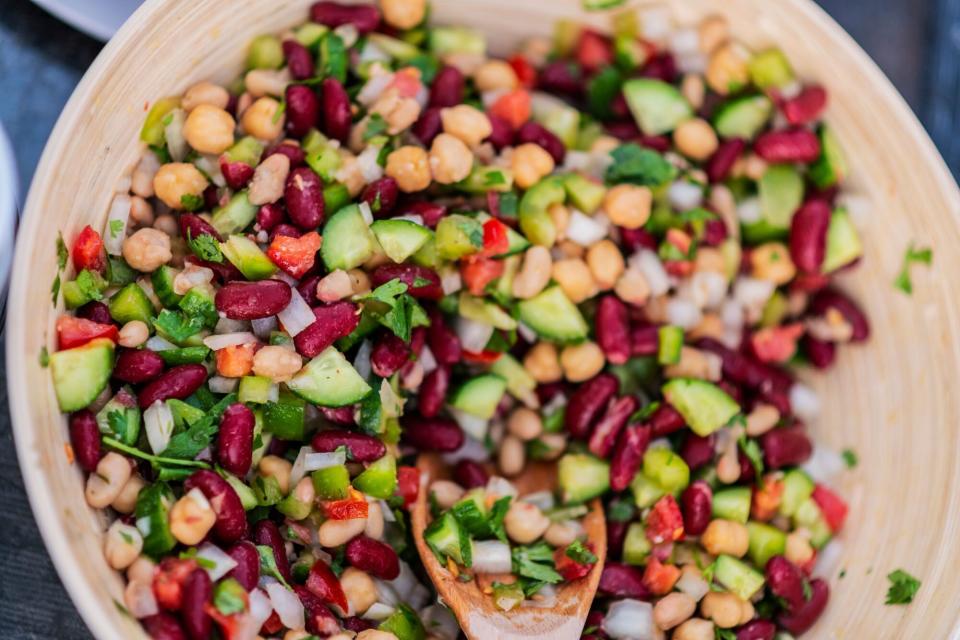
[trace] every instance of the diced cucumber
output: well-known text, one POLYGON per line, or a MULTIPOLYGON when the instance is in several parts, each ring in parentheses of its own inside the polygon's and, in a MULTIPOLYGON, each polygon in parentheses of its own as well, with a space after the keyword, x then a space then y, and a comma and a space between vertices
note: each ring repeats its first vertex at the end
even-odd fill
POLYGON ((581 340, 587 336, 588 326, 578 308, 569 299, 559 286, 550 286, 532 299, 520 301, 518 305, 520 320, 545 339, 563 342, 572 342, 581 340))
POLYGON ((475 297, 465 292, 461 292, 459 298, 459 314, 465 318, 489 325, 502 330, 509 331, 515 329, 518 325, 517 321, 499 306, 482 298, 475 297))
POLYGON ((168 113, 180 107, 180 97, 166 97, 158 100, 153 104, 146 117, 140 133, 140 139, 148 145, 153 146, 160 146, 164 144, 165 140, 165 127, 164 120, 168 113))
POLYGON ((365 221, 358 205, 348 205, 335 213, 326 223, 323 230, 323 243, 321 247, 321 255, 326 266, 330 270, 338 269, 347 270, 357 267, 373 256, 377 246, 375 237, 365 221))
POLYGON ((451 512, 448 511, 428 525, 424 532, 424 539, 444 565, 446 558, 450 558, 459 564, 463 564, 464 559, 461 541, 465 540, 469 545, 470 540, 461 530, 460 526, 451 512))
POLYGON ((784 553, 786 546, 786 533, 770 525, 757 522, 747 522, 749 537, 749 555, 753 562, 761 569, 765 567, 770 558, 784 553))
POLYGON ((441 219, 437 225, 435 239, 437 252, 440 258, 447 260, 456 260, 464 256, 475 253, 483 247, 483 231, 481 223, 475 218, 459 214, 452 214, 441 219))
POLYGON ((748 224, 741 224, 742 235, 744 243, 749 246, 754 246, 768 242, 786 240, 789 228, 776 227, 772 225, 765 220, 762 219, 757 222, 748 224))
POLYGON ((748 63, 748 67, 751 79, 754 85, 763 90, 771 88, 782 88, 792 83, 795 77, 789 61, 781 50, 777 48, 772 48, 754 54, 748 63))
POLYGON ((96 419, 100 433, 107 435, 128 445, 132 446, 136 444, 141 429, 141 412, 135 396, 129 387, 124 387, 106 403, 96 415, 96 419), (111 420, 110 416, 116 413, 122 417, 121 421, 111 420))
POLYGON ((99 338, 82 346, 56 352, 50 355, 49 365, 52 373, 54 387, 61 411, 65 413, 83 409, 93 402, 108 384, 114 365, 114 342, 105 338, 99 338))
POLYGON ((848 173, 848 167, 845 155, 838 140, 830 127, 822 125, 818 133, 821 146, 821 156, 809 167, 809 176, 813 183, 820 189, 826 189, 833 186, 844 179, 848 173))
POLYGON ((367 35, 367 39, 378 47, 382 51, 391 57, 404 62, 421 55, 421 50, 415 46, 400 39, 391 37, 380 33, 371 33, 367 35))
POLYGON ((249 511, 259 506, 256 496, 253 490, 241 480, 232 474, 221 470, 220 475, 234 490, 240 499, 244 511, 249 511))
POLYGON ((332 183, 324 186, 323 193, 325 211, 338 211, 350 203, 350 194, 348 188, 344 185, 340 183, 332 183))
POLYGON ((142 552, 152 558, 157 560, 176 546, 177 541, 172 534, 169 524, 169 513, 175 499, 174 494, 166 483, 156 482, 142 489, 137 498, 135 509, 136 526, 143 538, 142 552))
POLYGON ((396 459, 391 454, 387 454, 376 461, 368 465, 366 469, 354 479, 353 486, 358 490, 370 496, 386 500, 392 496, 396 488, 397 478, 396 459))
POLYGON ((196 364, 204 362, 210 353, 210 349, 205 346, 191 346, 187 347, 168 349, 157 352, 168 366, 175 366, 185 364, 196 364))
POLYGON ((433 27, 429 33, 429 47, 431 52, 441 58, 449 54, 470 54, 482 57, 486 54, 486 41, 484 36, 481 32, 463 27, 433 27))
POLYGON ((718 134, 723 138, 739 138, 751 140, 763 129, 773 114, 773 103, 769 98, 763 95, 753 95, 735 98, 720 106, 714 116, 714 125, 718 134))
POLYGON ((370 392, 370 387, 340 352, 335 347, 329 347, 311 361, 287 383, 288 388, 294 393, 312 403, 322 406, 337 407, 352 404, 360 400, 370 392))
POLYGON ((848 213, 844 208, 833 210, 828 229, 825 256, 822 268, 823 273, 827 274, 851 263, 862 255, 863 249, 859 234, 852 222, 848 213))
POLYGON ((796 526, 803 527, 809 531, 811 535, 810 542, 817 549, 821 548, 829 541, 833 534, 816 501, 811 498, 807 498, 804 502, 799 505, 793 518, 796 526))
POLYGON ((231 235, 226 241, 220 244, 221 250, 226 258, 249 280, 260 280, 268 278, 277 272, 277 268, 255 242, 242 235, 231 235))
POLYGON ((752 494, 750 487, 730 487, 714 492, 712 506, 712 515, 716 518, 720 518, 746 524, 749 518, 752 494))
POLYGON ((783 480, 783 491, 779 508, 778 510, 780 514, 790 517, 794 515, 801 504, 811 497, 815 487, 813 480, 802 469, 791 469, 785 473, 783 480))
POLYGON ((716 385, 703 380, 688 378, 676 378, 663 385, 663 394, 666 400, 683 416, 685 421, 695 433, 704 437, 716 431, 728 423, 740 410, 739 405, 724 391, 716 385))
POLYGON ((284 56, 280 39, 273 35, 265 34, 253 38, 250 43, 247 55, 246 62, 248 69, 279 69, 283 64, 284 60, 284 56))
POLYGON ((573 53, 580 38, 582 28, 579 22, 571 19, 561 19, 554 22, 553 35, 553 49, 552 53, 559 58, 563 58, 573 53))
POLYGON ((83 270, 76 279, 64 283, 61 289, 66 307, 70 309, 75 309, 97 298, 96 293, 102 294, 111 284, 96 271, 83 270))
POLYGON ((182 298, 182 296, 175 293, 174 286, 174 280, 179 271, 167 265, 162 265, 151 274, 151 281, 155 293, 164 307, 171 308, 176 307, 182 298))
POLYGON ((557 480, 562 500, 565 504, 574 503, 582 503, 601 495, 609 489, 609 465, 606 461, 589 454, 580 454, 568 453, 561 458, 558 464, 557 480))
POLYGON ((658 328, 658 360, 659 364, 664 365, 677 364, 680 360, 684 340, 684 332, 682 327, 666 325, 658 328))
POLYGON ((297 492, 293 491, 276 504, 276 509, 282 514, 295 521, 301 520, 307 517, 310 513, 312 509, 312 501, 305 501, 298 499, 297 492))
POLYGON ((650 507, 658 500, 666 494, 666 491, 641 471, 636 474, 631 482, 630 487, 633 494, 635 503, 639 509, 644 509, 650 507))
POLYGON ((506 380, 498 375, 486 374, 471 378, 454 392, 451 397, 450 405, 468 414, 485 419, 492 418, 501 399, 506 389, 506 380))
POLYGON ((348 469, 345 465, 335 465, 314 471, 311 475, 314 488, 318 498, 322 500, 338 500, 347 498, 349 494, 350 484, 350 477, 348 469))
POLYGON ((676 493, 683 489, 689 484, 690 470, 683 458, 669 449, 660 447, 647 449, 643 458, 643 474, 665 491, 669 493, 676 493))
POLYGON ((166 400, 165 402, 170 410, 174 420, 175 429, 186 429, 200 419, 204 417, 205 413, 203 410, 178 399, 171 398, 166 400))
POLYGON ((458 189, 473 194, 481 194, 491 192, 508 192, 512 190, 514 178, 511 170, 506 168, 494 166, 485 166, 476 164, 466 178, 454 186, 458 189))
MULTIPOLYGON (((339 151, 331 145, 327 144, 322 146, 319 146, 307 154, 306 161, 309 167, 322 178, 325 182, 329 183, 333 182, 337 173, 341 166, 342 160, 339 151)), ((331 209, 335 211, 338 209, 331 209)))
POLYGON ((646 530, 643 524, 639 522, 634 522, 628 527, 626 535, 624 539, 622 553, 623 562, 632 565, 644 565, 646 562, 652 549, 652 545, 646 535, 646 530))
POLYGON ((402 603, 398 605, 397 610, 379 624, 377 629, 386 634, 390 634, 398 640, 425 640, 427 635, 422 622, 417 614, 407 605, 402 603))
POLYGON ((429 239, 411 258, 412 262, 417 265, 433 269, 435 269, 440 266, 440 258, 437 251, 435 238, 435 234, 431 234, 429 239))
POLYGON ((137 283, 130 283, 118 291, 109 301, 108 305, 111 316, 118 324, 122 325, 133 320, 140 320, 150 326, 154 310, 153 305, 146 293, 137 283))
POLYGON ((385 254, 394 262, 399 263, 404 262, 418 251, 432 238, 433 234, 429 228, 409 220, 393 219, 394 220, 376 220, 370 227, 385 254))
POLYGON ((238 389, 238 399, 240 403, 261 404, 266 404, 269 400, 270 391, 273 383, 271 379, 263 376, 250 376, 241 377, 238 389))
POLYGON ((772 227, 778 229, 788 229, 793 215, 802 202, 804 194, 804 180, 794 166, 787 164, 769 166, 758 183, 758 191, 763 219, 772 227))
POLYGON ((761 327, 774 327, 779 326, 789 313, 789 302, 786 296, 779 291, 775 291, 764 306, 761 316, 760 323, 761 327))
POLYGON ((547 247, 552 247, 556 240, 556 228, 548 211, 552 205, 565 203, 566 197, 566 192, 563 179, 557 176, 552 176, 540 181, 525 192, 518 206, 518 220, 520 228, 529 241, 535 244, 547 247))
POLYGON ((564 185, 568 199, 576 208, 585 213, 592 214, 600 207, 606 194, 606 189, 603 184, 591 180, 578 173, 572 173, 564 177, 564 185))
POLYGON ((714 576, 718 582, 743 600, 748 601, 762 588, 765 582, 763 575, 740 560, 728 555, 719 555, 716 560, 714 576))
POLYGON ((247 191, 238 191, 227 204, 214 210, 211 224, 222 237, 241 232, 253 222, 259 209, 256 205, 250 204, 247 191))
POLYGON ((582 0, 583 8, 589 11, 604 10, 618 7, 624 4, 625 0, 582 0))
POLYGON ((259 163, 264 149, 263 145, 255 138, 251 136, 245 136, 233 144, 225 153, 228 162, 241 162, 255 168, 259 163))
POLYGON ((503 353, 490 367, 491 373, 501 376, 506 382, 506 389, 514 397, 522 401, 531 401, 536 399, 535 391, 537 386, 537 382, 521 363, 514 358, 508 353, 503 353))
POLYGON ((649 54, 640 41, 634 35, 617 35, 614 39, 614 56, 616 65, 628 73, 639 68, 647 61, 649 54))
POLYGON ((547 99, 538 99, 540 95, 535 95, 532 107, 532 119, 541 124, 560 139, 567 148, 575 147, 579 133, 581 114, 579 110, 558 99, 551 98, 547 99))
POLYGON ((661 135, 674 130, 679 124, 693 116, 693 109, 676 87, 660 80, 644 78, 635 78, 624 83, 623 92, 631 112, 643 132, 647 135, 661 135))
POLYGON ((219 319, 219 316, 215 304, 215 294, 210 284, 193 286, 183 297, 177 306, 188 316, 194 316, 202 318, 204 322, 204 326, 208 328, 213 328, 219 319))
POLYGON ((302 399, 287 391, 282 390, 278 402, 269 402, 265 405, 263 414, 264 430, 284 440, 303 440, 304 436, 305 416, 305 403, 302 399))

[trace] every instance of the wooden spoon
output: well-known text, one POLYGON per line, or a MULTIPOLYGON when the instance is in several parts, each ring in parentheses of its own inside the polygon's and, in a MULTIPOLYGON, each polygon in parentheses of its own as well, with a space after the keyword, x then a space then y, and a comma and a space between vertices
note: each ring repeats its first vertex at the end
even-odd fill
MULTIPOLYGON (((552 640, 574 640, 579 638, 594 597, 604 565, 607 548, 605 518, 601 502, 597 498, 590 503, 590 510, 583 519, 583 525, 598 561, 585 578, 558 586, 555 605, 548 608, 525 605, 507 612, 496 609, 492 596, 481 591, 476 580, 461 583, 439 562, 424 540, 424 531, 431 519, 428 503, 429 486, 435 480, 449 478, 449 470, 436 454, 421 454, 416 463, 422 474, 419 494, 411 513, 414 539, 422 561, 444 603, 453 611, 464 633, 472 640, 548 638, 552 640)), ((529 463, 521 475, 511 479, 521 496, 541 490, 554 490, 556 485, 556 466, 544 463, 529 463)))

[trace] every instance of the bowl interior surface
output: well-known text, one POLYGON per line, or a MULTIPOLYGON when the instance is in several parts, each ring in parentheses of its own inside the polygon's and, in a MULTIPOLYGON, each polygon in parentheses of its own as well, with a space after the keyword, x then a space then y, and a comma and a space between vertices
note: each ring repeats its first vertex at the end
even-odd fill
MULTIPOLYGON (((861 303, 871 318, 873 333, 868 345, 841 349, 838 366, 826 376, 806 376, 823 400, 822 416, 811 426, 817 438, 835 449, 853 448, 860 458, 859 467, 842 475, 838 488, 852 505, 839 552, 828 574, 834 594, 826 613, 810 638, 959 638, 955 594, 960 593, 960 547, 955 542, 960 525, 960 438, 953 422, 960 413, 960 396, 952 386, 960 365, 960 302, 948 274, 960 273, 960 193, 928 137, 887 80, 845 33, 808 0, 674 0, 667 3, 681 26, 717 10, 730 17, 735 35, 756 50, 775 43, 786 51, 801 77, 817 80, 828 87, 832 101, 827 115, 850 159, 852 172, 846 188, 868 200, 865 260, 840 283, 861 303), (909 242, 932 246, 936 258, 932 270, 916 269, 912 298, 892 287, 909 242), (885 607, 886 574, 900 566, 924 581, 916 600, 908 607, 885 607)), ((61 310, 50 307, 50 284, 56 274, 56 230, 71 240, 85 224, 102 227, 114 189, 139 158, 138 132, 149 103, 207 78, 227 82, 241 69, 247 40, 260 33, 277 32, 304 19, 309 0, 234 3, 230 0, 150 0, 138 11, 102 53, 71 99, 50 139, 32 185, 16 253, 7 332, 8 381, 18 452, 36 518, 60 575, 89 627, 98 638, 146 637, 114 604, 122 601, 122 581, 104 562, 101 550, 102 517, 85 506, 80 470, 65 459, 66 425, 58 411, 48 373, 37 361, 42 347, 55 348, 54 320, 61 310)), ((503 53, 529 35, 548 35, 557 17, 576 17, 605 28, 607 14, 583 14, 578 0, 434 0, 433 19, 438 23, 470 25, 487 33, 493 51, 503 53)))

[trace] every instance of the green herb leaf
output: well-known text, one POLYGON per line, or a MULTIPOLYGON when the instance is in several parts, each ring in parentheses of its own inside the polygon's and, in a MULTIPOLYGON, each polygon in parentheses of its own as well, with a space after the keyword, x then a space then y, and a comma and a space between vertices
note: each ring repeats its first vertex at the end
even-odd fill
POLYGON ((209 446, 219 430, 219 420, 226 408, 235 402, 237 398, 236 394, 228 394, 208 411, 204 417, 196 421, 187 431, 174 435, 163 453, 165 457, 181 459, 192 459, 204 449, 209 446))
POLYGON ((592 564, 597 562, 597 556, 592 552, 579 540, 576 540, 568 546, 565 552, 565 555, 579 564, 592 564))
POLYGON ((738 442, 740 448, 749 460, 754 469, 756 478, 758 482, 761 480, 764 468, 763 457, 759 446, 756 440, 747 437, 743 434, 738 442))
POLYGON ((286 110, 286 101, 284 97, 280 102, 278 107, 271 120, 273 124, 277 124, 283 117, 286 110))
POLYGON ((646 420, 652 416, 659 408, 661 404, 659 401, 653 401, 637 411, 630 417, 629 422, 641 422, 646 420))
POLYGON ((198 316, 187 316, 181 312, 162 309, 158 317, 153 320, 154 326, 167 337, 174 342, 180 343, 185 341, 192 336, 200 332, 204 327, 204 319, 198 316))
POLYGON ((209 469, 211 465, 201 461, 171 458, 150 454, 128 445, 109 437, 102 437, 103 444, 132 456, 151 462, 154 467, 159 469, 163 469, 168 465, 207 469, 209 469))
POLYGON ((509 509, 511 498, 510 496, 505 496, 495 501, 490 510, 489 527, 492 534, 502 542, 507 543, 508 541, 504 523, 505 517, 509 509))
POLYGON ((888 590, 885 604, 889 605, 894 604, 907 604, 912 602, 921 585, 920 581, 901 569, 897 569, 886 576, 891 583, 888 590))
POLYGON ((109 223, 109 230, 111 238, 116 239, 123 232, 125 225, 122 220, 111 220, 109 223))
POLYGON ((261 573, 272 577, 276 579, 288 589, 292 588, 279 571, 274 553, 271 546, 263 545, 256 545, 260 561, 261 573))
POLYGON ((363 134, 362 138, 364 142, 368 141, 379 135, 387 133, 388 124, 380 113, 374 113, 368 118, 363 134))
POLYGON ((236 579, 232 578, 226 578, 215 585, 213 593, 213 604, 220 613, 226 616, 245 611, 246 605, 246 592, 236 579))
POLYGON ((69 253, 63 238, 62 233, 58 233, 57 241, 56 241, 58 264, 58 269, 62 270, 66 267, 69 253))
POLYGON ((504 175, 501 171, 487 171, 484 177, 484 186, 494 186, 506 184, 506 179, 504 175))
POLYGON ((560 574, 556 572, 553 560, 553 550, 545 541, 531 546, 520 546, 512 549, 512 558, 513 570, 517 575, 546 583, 557 583, 562 581, 560 574))
POLYGON ((48 350, 45 346, 41 348, 39 356, 39 363, 42 368, 47 368, 49 364, 49 354, 48 350))
POLYGON ((715 635, 715 640, 737 640, 737 635, 733 630, 714 627, 715 635))
POLYGON ((619 146, 610 153, 615 162, 607 169, 605 177, 607 182, 612 184, 629 183, 643 186, 658 187, 673 180, 677 172, 676 168, 671 164, 660 154, 653 150, 644 148, 634 143, 628 143, 619 146))
POLYGON ((55 277, 51 287, 52 303, 56 306, 61 286, 61 277, 59 272, 55 277))
POLYGON ((346 567, 345 546, 341 546, 336 549, 330 564, 331 571, 339 578, 345 569, 346 567))
POLYGON ((90 271, 84 268, 78 275, 75 282, 87 300, 95 300, 99 301, 103 298, 102 291, 105 287, 106 283, 100 275, 90 271))
POLYGON ((206 234, 202 234, 194 238, 188 231, 188 245, 192 252, 199 258, 206 261, 218 263, 223 263, 224 257, 219 244, 213 236, 206 234))
POLYGON ((465 218, 457 223, 458 228, 467 238, 474 247, 483 248, 483 226, 473 218, 465 218))
POLYGON ((623 78, 620 72, 614 67, 607 67, 592 78, 587 85, 587 102, 590 114, 601 120, 606 120, 612 117, 612 106, 622 87, 623 78))
POLYGON ((284 497, 279 485, 279 481, 273 476, 266 477, 262 476, 256 476, 250 484, 252 490, 259 506, 266 507, 275 505, 281 501, 284 497))
POLYGON ((904 256, 901 270, 894 282, 894 286, 907 294, 912 294, 913 289, 910 274, 910 268, 912 264, 917 263, 923 264, 930 266, 932 263, 933 254, 931 248, 915 248, 912 243, 907 249, 904 256))
POLYGON ((204 205, 204 199, 201 195, 188 193, 182 195, 180 200, 181 204, 186 211, 191 212, 200 210, 204 205))
POLYGON ((855 451, 849 448, 844 450, 841 454, 847 467, 851 469, 856 467, 858 463, 858 457, 855 451))
POLYGON ((608 520, 615 522, 628 522, 632 520, 636 514, 636 510, 634 506, 630 501, 624 500, 617 500, 610 503, 607 508, 606 512, 608 520))

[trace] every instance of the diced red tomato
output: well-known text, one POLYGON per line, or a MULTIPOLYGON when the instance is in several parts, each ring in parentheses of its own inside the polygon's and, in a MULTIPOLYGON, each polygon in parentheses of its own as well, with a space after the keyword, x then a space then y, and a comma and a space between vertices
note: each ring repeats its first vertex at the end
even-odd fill
POLYGON ((350 497, 344 499, 332 501, 327 501, 322 503, 324 511, 327 517, 334 520, 344 520, 364 518, 368 517, 368 504, 364 498, 362 493, 351 488, 350 491, 350 497))
MULTIPOLYGON (((556 570, 565 580, 570 581, 577 580, 582 578, 589 574, 595 563, 580 563, 569 557, 566 553, 566 547, 562 548, 558 548, 554 553, 554 559, 556 570)), ((593 552, 593 545, 588 542, 585 546, 593 552)))
POLYGON ((502 254, 509 250, 508 228, 504 223, 496 219, 490 219, 483 223, 483 254, 487 256, 494 256, 502 254))
POLYGON ((277 235, 272 242, 266 253, 270 260, 281 269, 290 275, 297 278, 301 277, 313 267, 317 253, 322 243, 322 238, 315 230, 297 238, 281 235, 277 235))
POLYGON ((465 362, 477 364, 490 364, 497 361, 503 354, 500 352, 488 350, 484 350, 480 352, 472 352, 463 350, 462 357, 465 362))
POLYGON ((508 62, 516 74, 522 87, 531 88, 536 85, 537 72, 531 63, 522 54, 515 54, 508 59, 508 62))
POLYGON ((87 319, 71 316, 61 316, 57 321, 56 327, 58 339, 58 348, 62 350, 81 346, 97 338, 107 338, 116 343, 118 339, 118 329, 115 325, 101 324, 87 319))
POLYGON ((750 340, 751 347, 757 358, 763 362, 774 363, 782 363, 788 361, 797 350, 797 342, 804 332, 804 326, 798 323, 788 325, 763 328, 753 333, 750 340))
POLYGON ((499 97, 489 108, 489 113, 499 117, 507 121, 512 125, 514 129, 518 129, 531 118, 531 97, 528 91, 524 89, 517 89, 508 92, 499 97))
POLYGON ((398 477, 397 488, 397 494, 403 498, 403 507, 408 507, 415 502, 419 491, 420 477, 420 473, 415 467, 407 466, 399 466, 397 472, 398 477))
POLYGON ((815 488, 812 497, 819 507, 831 530, 835 533, 842 529, 846 517, 848 512, 848 506, 845 501, 829 489, 822 485, 817 484, 815 488))
POLYGON ((784 483, 772 476, 768 476, 763 479, 762 484, 753 489, 753 493, 751 507, 751 514, 753 519, 764 522, 768 521, 774 517, 780 505, 784 488, 784 483))
POLYGON ((420 79, 420 70, 414 67, 404 67, 396 72, 392 81, 389 87, 396 88, 401 97, 408 98, 412 98, 416 96, 422 87, 422 83, 420 79))
POLYGON ((684 527, 682 514, 676 501, 672 495, 668 495, 659 499, 653 507, 647 519, 646 534, 649 540, 654 544, 659 544, 678 540, 684 535, 684 527))
POLYGON ((592 71, 612 64, 614 57, 612 43, 607 37, 588 29, 582 29, 577 47, 576 54, 578 62, 588 71, 592 71))
POLYGON ((481 256, 467 256, 461 262, 461 276, 470 293, 476 296, 483 295, 488 284, 500 277, 505 269, 502 261, 481 256))
POLYGON ((323 601, 337 606, 345 613, 348 609, 348 603, 341 584, 329 565, 322 560, 317 560, 312 566, 307 577, 306 588, 323 601))
MULTIPOLYGON (((240 614, 225 615, 219 611, 213 603, 209 602, 204 604, 204 611, 217 623, 220 628, 222 637, 226 640, 234 640, 239 637, 239 632, 241 624, 240 614)), ((261 630, 264 635, 272 635, 280 631, 283 627, 276 612, 271 612, 271 615, 263 625, 261 630)))
POLYGON ((78 272, 84 269, 101 272, 106 268, 106 258, 102 238, 91 226, 87 225, 81 231, 73 245, 72 252, 72 257, 75 268, 78 272))
POLYGON ((674 565, 664 565, 655 557, 651 557, 648 562, 642 580, 643 584, 655 595, 665 595, 671 591, 676 583, 680 576, 680 569, 674 565))
POLYGON ((668 260, 663 262, 664 268, 668 274, 678 277, 686 277, 692 274, 694 265, 692 261, 668 260))
POLYGON ((279 617, 276 611, 272 611, 271 614, 261 627, 262 635, 274 635, 284 628, 284 626, 279 617))
POLYGON ((158 604, 161 608, 171 611, 178 611, 182 604, 182 587, 189 575, 198 566, 196 561, 192 559, 182 560, 177 558, 169 557, 162 560, 155 573, 152 586, 158 604))

